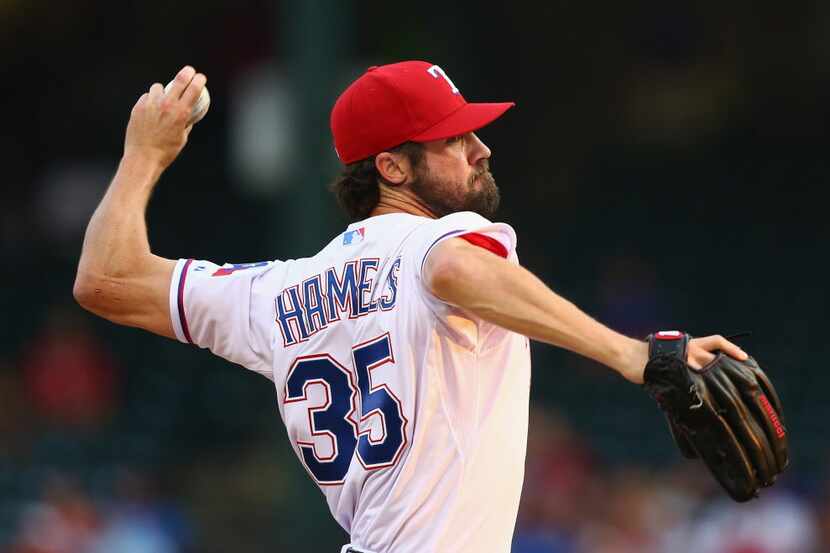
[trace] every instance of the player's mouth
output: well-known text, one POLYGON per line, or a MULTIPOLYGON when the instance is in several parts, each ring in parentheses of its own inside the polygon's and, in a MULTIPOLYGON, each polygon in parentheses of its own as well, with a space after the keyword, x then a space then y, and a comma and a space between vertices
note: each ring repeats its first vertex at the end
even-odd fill
POLYGON ((476 183, 480 185, 483 185, 485 181, 493 180, 492 174, 487 170, 479 172, 474 174, 471 180, 471 184, 476 183))

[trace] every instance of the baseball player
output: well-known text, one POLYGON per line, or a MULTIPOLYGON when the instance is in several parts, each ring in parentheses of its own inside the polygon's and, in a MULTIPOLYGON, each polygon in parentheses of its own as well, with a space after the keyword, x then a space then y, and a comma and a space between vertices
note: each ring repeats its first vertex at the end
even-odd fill
MULTIPOLYGON (((118 324, 137 327, 199 347, 265 376, 275 387, 279 412, 297 457, 323 493, 333 516, 351 537, 342 550, 362 553, 509 552, 522 485, 527 433, 530 378, 529 338, 562 347, 602 363, 632 382, 641 384, 648 357, 647 342, 626 337, 600 324, 554 292, 518 263, 515 231, 507 224, 490 222, 500 197, 487 163, 492 151, 474 133, 506 112, 513 103, 468 103, 443 68, 420 60, 370 68, 344 91, 330 112, 334 146, 345 168, 334 185, 335 195, 354 221, 312 257, 233 265, 190 259, 168 260, 153 254, 148 244, 144 210, 162 173, 182 151, 192 127, 186 123, 207 78, 186 65, 167 92, 156 82, 135 104, 127 127, 124 152, 115 177, 88 225, 73 294, 83 307, 118 324)), ((688 362, 697 368, 711 360, 716 349, 743 360, 747 354, 719 335, 690 340, 688 362)))

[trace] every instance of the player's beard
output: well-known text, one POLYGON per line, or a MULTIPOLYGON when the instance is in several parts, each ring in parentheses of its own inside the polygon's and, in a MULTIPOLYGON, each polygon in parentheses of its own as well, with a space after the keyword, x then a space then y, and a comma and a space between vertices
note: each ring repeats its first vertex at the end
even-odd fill
POLYGON ((500 201, 500 194, 494 178, 490 171, 487 160, 483 160, 480 167, 469 178, 466 183, 460 184, 434 174, 422 163, 416 169, 417 177, 411 184, 411 189, 426 206, 438 217, 461 211, 471 211, 479 214, 486 218, 492 218, 498 208, 500 201))

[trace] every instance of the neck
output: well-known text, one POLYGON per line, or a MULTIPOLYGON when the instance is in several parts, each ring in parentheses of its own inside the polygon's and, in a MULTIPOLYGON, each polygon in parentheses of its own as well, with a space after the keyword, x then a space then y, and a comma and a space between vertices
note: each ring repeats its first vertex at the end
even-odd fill
POLYGON ((404 213, 436 219, 437 215, 430 210, 423 202, 408 189, 401 190, 381 185, 380 198, 377 205, 370 214, 372 216, 394 213, 404 213))

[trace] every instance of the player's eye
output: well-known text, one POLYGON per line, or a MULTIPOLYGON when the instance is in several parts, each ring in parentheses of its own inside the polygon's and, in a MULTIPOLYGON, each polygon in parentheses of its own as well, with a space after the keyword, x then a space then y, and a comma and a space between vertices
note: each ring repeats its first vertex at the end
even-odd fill
POLYGON ((464 139, 464 135, 458 135, 446 139, 446 144, 451 144, 459 142, 463 140, 464 139))

